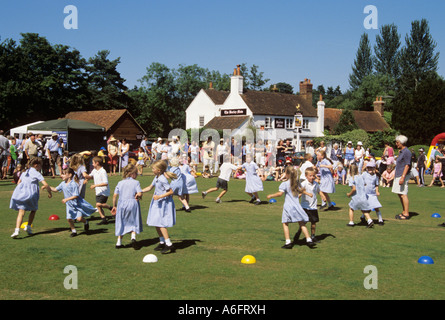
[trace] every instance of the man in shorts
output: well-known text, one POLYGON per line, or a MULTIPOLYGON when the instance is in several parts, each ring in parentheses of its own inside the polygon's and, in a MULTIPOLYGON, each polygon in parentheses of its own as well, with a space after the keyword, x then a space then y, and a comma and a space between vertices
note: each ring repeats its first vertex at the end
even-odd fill
POLYGON ((408 139, 406 136, 400 135, 396 137, 396 145, 399 150, 399 154, 396 161, 395 174, 392 190, 393 193, 397 194, 401 202, 403 210, 401 214, 396 215, 395 218, 401 220, 407 220, 410 218, 409 211, 408 187, 408 183, 410 179, 411 161, 411 153, 406 146, 408 139))
POLYGON ((230 179, 233 170, 238 170, 236 169, 240 168, 234 165, 229 162, 225 162, 221 165, 220 170, 220 174, 217 181, 216 186, 216 187, 208 189, 207 191, 202 192, 202 194, 203 200, 207 194, 218 190, 221 188, 223 190, 220 194, 216 199, 216 203, 221 203, 221 198, 227 193, 228 187, 228 182, 230 179))

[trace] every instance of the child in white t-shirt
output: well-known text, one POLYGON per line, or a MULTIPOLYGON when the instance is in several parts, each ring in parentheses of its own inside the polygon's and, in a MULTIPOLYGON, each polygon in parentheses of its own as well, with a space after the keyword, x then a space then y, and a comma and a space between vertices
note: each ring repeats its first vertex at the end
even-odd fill
POLYGON ((95 189, 96 195, 96 206, 100 216, 102 220, 98 225, 106 224, 108 223, 107 218, 104 213, 103 208, 111 210, 113 208, 107 204, 108 197, 110 196, 110 190, 108 182, 108 178, 106 170, 103 167, 103 161, 102 157, 95 156, 92 161, 94 169, 91 172, 86 178, 94 180, 94 184, 90 186, 91 189, 95 189))
POLYGON ((240 168, 228 162, 226 162, 221 165, 220 170, 220 174, 217 181, 216 186, 216 187, 208 189, 207 191, 202 192, 202 194, 203 200, 207 194, 218 190, 221 188, 223 190, 220 194, 216 199, 216 203, 221 203, 221 198, 227 193, 228 187, 228 182, 230 179, 233 170, 238 170, 236 169, 240 168))
POLYGON ((305 189, 306 193, 313 195, 311 197, 302 192, 301 199, 301 205, 304 210, 307 214, 309 218, 309 222, 311 223, 311 238, 313 242, 317 243, 318 241, 315 237, 316 223, 319 222, 319 219, 317 207, 317 193, 324 200, 324 194, 320 190, 319 184, 315 181, 316 173, 315 169, 312 167, 308 167, 305 171, 305 178, 301 183, 301 187, 305 189))

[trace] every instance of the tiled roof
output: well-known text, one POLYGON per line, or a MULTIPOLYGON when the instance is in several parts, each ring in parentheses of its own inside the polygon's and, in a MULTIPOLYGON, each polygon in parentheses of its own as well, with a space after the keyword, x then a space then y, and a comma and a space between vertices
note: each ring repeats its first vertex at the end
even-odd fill
POLYGON ((115 110, 107 110, 85 111, 81 111, 71 112, 65 115, 65 118, 85 121, 93 123, 99 125, 103 127, 108 131, 127 111, 126 109, 119 109, 115 110))
POLYGON ((217 130, 230 129, 235 129, 240 127, 243 123, 249 119, 249 116, 226 116, 224 117, 215 117, 211 120, 203 127, 208 128, 209 128, 217 130))
POLYGON ((271 115, 290 116, 294 116, 297 111, 297 105, 301 105, 299 111, 305 117, 317 117, 317 110, 308 101, 299 95, 260 91, 252 91, 248 90, 243 94, 241 96, 253 113, 257 115, 271 115))
MULTIPOLYGON (((356 122, 359 128, 364 130, 367 132, 371 132, 382 131, 391 127, 388 124, 380 114, 380 113, 373 111, 361 111, 353 110, 353 115, 356 122)), ((327 108, 326 107, 325 111, 325 115, 324 124, 325 128, 331 132, 334 130, 340 119, 343 109, 327 108)))
POLYGON ((229 95, 229 92, 225 91, 220 91, 212 89, 206 89, 205 92, 211 99, 216 105, 222 105, 229 95))

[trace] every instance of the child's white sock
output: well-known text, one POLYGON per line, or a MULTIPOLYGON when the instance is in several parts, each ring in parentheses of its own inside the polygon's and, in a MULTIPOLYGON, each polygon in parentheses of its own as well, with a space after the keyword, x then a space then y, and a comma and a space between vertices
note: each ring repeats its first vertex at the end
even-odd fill
POLYGON ((285 243, 286 245, 291 243, 291 240, 290 239, 286 239, 285 243))
POLYGON ((121 244, 121 238, 118 238, 117 241, 116 245, 119 246, 121 246, 122 242, 121 244))
POLYGON ((379 211, 377 211, 378 220, 379 222, 383 221, 381 212, 379 211))
POLYGON ((310 238, 306 238, 306 242, 309 243, 313 242, 311 241, 313 240, 309 237, 310 238))
POLYGON ((351 221, 350 220, 349 225, 354 225, 354 223, 355 222, 351 221))
POLYGON ((169 238, 165 240, 165 242, 167 246, 171 246, 172 244, 171 240, 169 238))
POLYGON ((131 240, 136 240, 136 235, 137 234, 133 233, 131 235, 131 240))
POLYGON ((368 219, 367 222, 369 224, 373 222, 373 220, 372 219, 368 219))

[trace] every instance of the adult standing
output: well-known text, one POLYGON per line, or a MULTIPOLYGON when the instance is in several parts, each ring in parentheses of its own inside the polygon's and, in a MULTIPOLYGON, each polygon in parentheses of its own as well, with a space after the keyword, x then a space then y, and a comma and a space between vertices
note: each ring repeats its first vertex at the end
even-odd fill
POLYGON ((215 144, 212 140, 212 136, 208 136, 208 140, 204 142, 202 147, 203 155, 203 164, 204 168, 207 164, 209 167, 211 175, 213 172, 214 154, 215 148, 215 144))
POLYGON ((8 161, 9 152, 10 148, 10 143, 8 139, 4 136, 4 131, 0 129, 0 158, 1 174, 1 178, 3 179, 7 179, 8 161))
POLYGON ((395 162, 394 155, 394 149, 391 147, 389 142, 385 142, 385 148, 383 152, 383 156, 386 160, 386 165, 388 166, 394 163, 395 162))
POLYGON ((24 147, 24 151, 26 158, 27 163, 34 158, 37 157, 38 151, 38 149, 40 145, 36 140, 35 134, 33 133, 29 133, 29 138, 26 142, 24 147))
POLYGON ((279 140, 278 144, 276 147, 276 166, 284 165, 285 161, 285 153, 286 147, 283 142, 283 140, 279 140))
POLYGON ((52 174, 52 178, 55 178, 55 169, 56 163, 59 167, 59 172, 61 172, 61 165, 59 151, 60 145, 57 133, 53 133, 51 139, 48 140, 45 147, 46 147, 46 154, 49 160, 50 168, 52 174))
POLYGON ((351 164, 353 164, 354 160, 354 154, 355 152, 352 143, 352 141, 348 141, 344 154, 345 154, 344 166, 348 169, 351 164))
POLYGON ((120 148, 121 160, 121 167, 122 169, 126 167, 128 165, 129 157, 130 146, 126 139, 127 138, 123 138, 121 142, 120 148))
POLYGON ((117 140, 113 137, 111 137, 108 143, 107 149, 108 155, 108 162, 111 176, 116 174, 116 169, 118 162, 118 147, 117 140))
POLYGON ((364 160, 365 151, 364 151, 362 142, 360 141, 358 141, 357 146, 354 152, 354 160, 358 167, 359 173, 360 175, 362 172, 362 171, 364 160))
POLYGON ((421 148, 419 150, 419 156, 417 160, 417 163, 416 168, 419 173, 419 186, 423 187, 425 185, 424 174, 425 173, 427 160, 425 154, 424 155, 424 150, 425 149, 421 148))
POLYGON ((395 216, 396 219, 402 220, 406 220, 410 218, 409 211, 408 187, 408 183, 410 179, 409 173, 411 168, 411 153, 406 146, 408 139, 406 136, 400 135, 396 137, 396 146, 399 150, 399 154, 397 158, 395 172, 395 176, 392 189, 392 192, 398 195, 402 205, 403 210, 401 214, 395 216))

